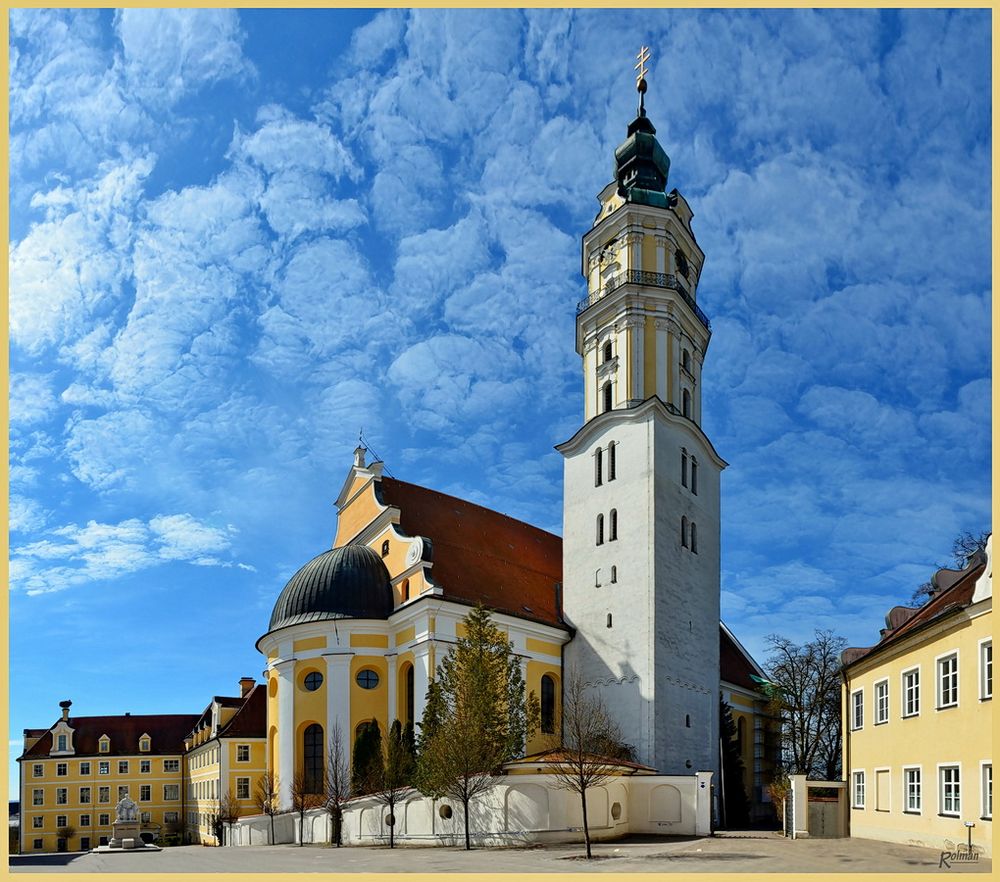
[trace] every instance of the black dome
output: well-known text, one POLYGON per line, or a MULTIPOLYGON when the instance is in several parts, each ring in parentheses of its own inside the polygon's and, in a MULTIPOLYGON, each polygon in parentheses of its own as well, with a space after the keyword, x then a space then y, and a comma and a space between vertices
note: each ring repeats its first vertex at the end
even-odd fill
POLYGON ((273 610, 268 630, 272 631, 285 626, 312 621, 347 618, 376 619, 387 619, 393 608, 393 595, 388 571, 379 556, 366 545, 348 545, 324 552, 305 564, 289 581, 279 596, 273 610))

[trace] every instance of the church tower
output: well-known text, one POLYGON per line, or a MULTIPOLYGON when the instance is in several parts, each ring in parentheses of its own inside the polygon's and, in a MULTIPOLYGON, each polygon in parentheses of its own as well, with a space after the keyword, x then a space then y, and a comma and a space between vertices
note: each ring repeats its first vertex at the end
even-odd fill
POLYGON ((586 684, 596 688, 640 760, 664 774, 686 774, 719 768, 720 474, 725 465, 700 427, 702 363, 711 337, 710 321, 697 303, 697 287, 705 258, 691 228, 692 211, 677 190, 666 191, 670 162, 644 109, 646 49, 638 65, 639 108, 615 154, 615 179, 599 194, 600 210, 582 242, 582 272, 587 281, 587 297, 577 305, 576 344, 584 372, 584 423, 572 438, 556 448, 564 455, 563 593, 565 618, 577 633, 566 649, 566 676, 574 666, 586 684))

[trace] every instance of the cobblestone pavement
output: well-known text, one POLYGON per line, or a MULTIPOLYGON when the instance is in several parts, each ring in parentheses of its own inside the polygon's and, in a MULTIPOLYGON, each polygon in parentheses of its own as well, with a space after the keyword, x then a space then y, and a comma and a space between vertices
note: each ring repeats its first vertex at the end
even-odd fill
POLYGON ((400 846, 392 850, 383 846, 340 848, 283 845, 225 848, 182 846, 139 855, 86 853, 42 856, 12 856, 11 865, 13 872, 163 873, 176 872, 294 873, 298 872, 439 873, 483 873, 598 872, 655 873, 741 872, 764 873, 846 872, 851 873, 894 872, 991 872, 991 860, 981 859, 975 863, 953 862, 950 869, 942 866, 940 851, 859 839, 828 840, 812 839, 789 841, 775 834, 753 832, 744 834, 729 833, 710 838, 662 837, 638 837, 594 845, 595 860, 583 858, 583 844, 560 844, 525 848, 461 850, 457 848, 400 846))

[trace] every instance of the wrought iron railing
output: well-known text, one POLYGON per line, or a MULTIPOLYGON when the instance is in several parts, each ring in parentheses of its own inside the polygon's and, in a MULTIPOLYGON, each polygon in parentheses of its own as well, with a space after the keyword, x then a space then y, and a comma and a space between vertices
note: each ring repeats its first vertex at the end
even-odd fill
POLYGON ((706 329, 711 331, 711 325, 707 316, 680 282, 674 274, 627 270, 612 277, 604 287, 578 303, 576 313, 580 314, 594 304, 626 284, 636 284, 669 289, 677 291, 692 310, 706 329))

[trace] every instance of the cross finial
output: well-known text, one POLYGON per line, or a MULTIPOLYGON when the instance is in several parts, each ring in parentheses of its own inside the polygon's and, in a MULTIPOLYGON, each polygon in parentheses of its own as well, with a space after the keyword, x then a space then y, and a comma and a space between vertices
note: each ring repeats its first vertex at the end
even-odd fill
POLYGON ((648 72, 646 65, 650 58, 650 52, 649 47, 642 46, 636 56, 638 63, 633 67, 637 71, 636 78, 636 87, 640 96, 639 111, 640 116, 644 116, 644 95, 647 89, 646 76, 648 72))

